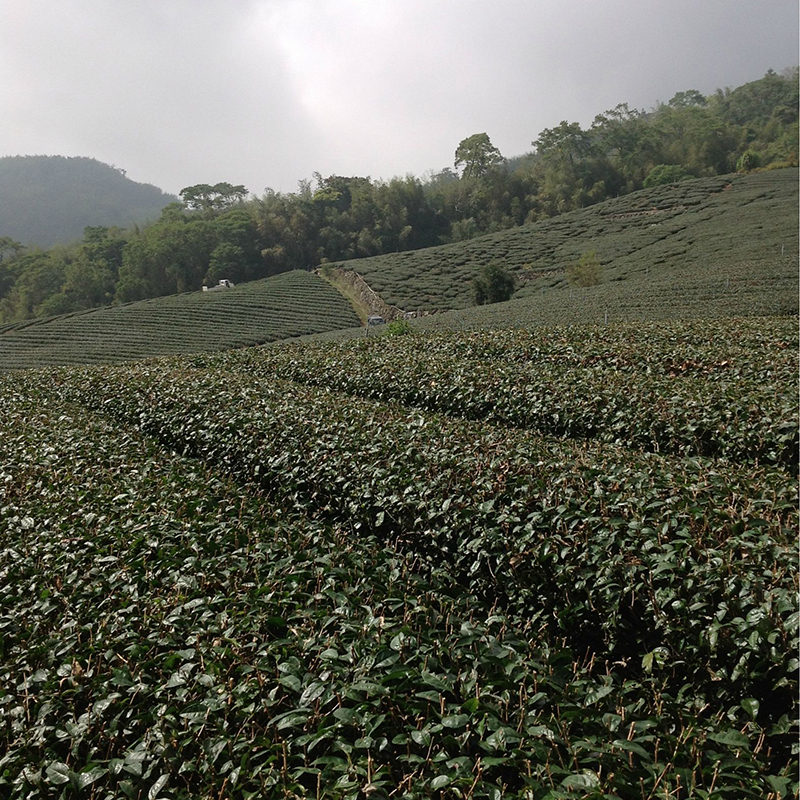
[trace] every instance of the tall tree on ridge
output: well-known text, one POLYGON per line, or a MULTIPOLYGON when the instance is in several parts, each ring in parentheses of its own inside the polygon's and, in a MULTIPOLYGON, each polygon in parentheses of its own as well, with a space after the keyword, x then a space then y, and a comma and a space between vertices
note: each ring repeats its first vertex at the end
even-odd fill
POLYGON ((454 165, 457 168, 464 166, 462 178, 479 178, 486 174, 492 167, 502 164, 505 160, 498 149, 492 144, 486 132, 475 134, 461 141, 456 149, 454 165))

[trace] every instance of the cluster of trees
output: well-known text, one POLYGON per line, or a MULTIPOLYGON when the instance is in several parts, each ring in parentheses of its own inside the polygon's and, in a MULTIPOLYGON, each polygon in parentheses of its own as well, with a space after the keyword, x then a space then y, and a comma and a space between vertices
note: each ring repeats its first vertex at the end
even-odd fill
MULTIPOLYGON (((540 133, 530 154, 506 160, 484 132, 465 138, 455 150, 454 166, 425 176, 374 181, 367 177, 314 176, 314 181, 301 181, 297 193, 282 194, 267 190, 261 198, 248 199, 245 187, 226 184, 189 186, 181 192, 181 202, 168 204, 155 224, 123 230, 100 226, 87 228, 82 242, 46 250, 26 250, 11 239, 0 240, 0 323, 191 290, 225 277, 237 282, 268 276, 285 270, 457 241, 548 217, 645 187, 682 179, 798 163, 798 70, 779 75, 770 71, 762 79, 706 97, 694 90, 684 91, 647 113, 622 104, 597 116, 589 128, 565 121, 540 133)), ((476 302, 487 302, 492 293, 487 282, 476 288, 476 302)))

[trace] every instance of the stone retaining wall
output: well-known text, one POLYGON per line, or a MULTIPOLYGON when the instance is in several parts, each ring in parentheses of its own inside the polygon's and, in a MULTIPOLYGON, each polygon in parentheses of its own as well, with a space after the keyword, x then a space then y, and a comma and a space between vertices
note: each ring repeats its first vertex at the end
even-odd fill
POLYGON ((359 274, 351 270, 347 270, 337 267, 322 267, 319 271, 325 271, 332 275, 336 281, 340 281, 348 286, 354 293, 360 302, 368 309, 368 313, 382 316, 387 322, 397 319, 402 319, 405 314, 403 310, 395 306, 387 304, 366 282, 359 274))

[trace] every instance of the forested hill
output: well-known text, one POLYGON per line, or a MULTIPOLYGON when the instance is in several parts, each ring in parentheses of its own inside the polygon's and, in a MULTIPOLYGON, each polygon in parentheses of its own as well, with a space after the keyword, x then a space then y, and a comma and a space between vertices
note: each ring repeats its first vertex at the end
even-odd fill
POLYGON ((7 236, 28 246, 48 247, 56 243, 80 239, 87 226, 116 226, 124 228, 133 224, 157 219, 162 208, 177 198, 152 185, 135 182, 126 177, 124 171, 88 157, 42 156, 0 156, 0 236, 7 236))

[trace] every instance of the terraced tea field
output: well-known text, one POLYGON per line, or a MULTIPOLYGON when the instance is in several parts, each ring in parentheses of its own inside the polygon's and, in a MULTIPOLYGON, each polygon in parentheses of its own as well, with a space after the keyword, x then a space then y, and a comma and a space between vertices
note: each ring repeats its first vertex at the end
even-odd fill
MULTIPOLYGON (((465 242, 418 251, 367 258, 338 265, 358 272, 387 302, 408 310, 465 309, 473 304, 472 281, 484 265, 495 260, 513 273, 520 284, 514 299, 521 301, 509 312, 526 321, 550 324, 603 320, 607 311, 612 319, 680 318, 686 314, 701 316, 710 304, 714 316, 796 312, 798 291, 798 170, 786 169, 747 175, 734 175, 687 181, 631 194, 561 216, 465 242), (603 267, 603 285, 590 289, 569 290, 564 270, 584 253, 595 250, 603 267)), ((506 312, 487 309, 492 321, 506 312)))
POLYGON ((789 318, 755 318, 490 332, 433 333, 261 348, 122 365, 12 372, 0 377, 0 795, 4 797, 255 798, 636 798, 791 798, 798 790, 797 324, 789 318))
POLYGON ((350 304, 317 275, 303 271, 294 271, 224 291, 178 295, 47 319, 37 319, 0 328, 0 370, 72 363, 106 363, 157 356, 242 347, 295 336, 357 326, 359 322, 350 304))
POLYGON ((781 331, 782 336, 766 336, 762 318, 694 324, 554 328, 373 338, 341 343, 308 342, 196 357, 189 362, 203 368, 239 369, 248 374, 277 377, 380 401, 391 401, 431 411, 564 437, 593 439, 652 451, 691 455, 724 455, 734 459, 758 460, 798 467, 797 397, 790 393, 776 394, 776 386, 790 386, 797 372, 796 319, 770 320, 770 331, 781 331), (771 411, 769 430, 764 427, 765 408, 771 411), (761 349, 763 357, 754 361, 752 354, 761 349))
MULTIPOLYGON (((454 310, 423 317, 412 324, 420 328, 452 330, 631 321, 798 314, 798 170, 777 171, 690 181, 636 193, 553 219, 458 244, 343 263, 343 267, 357 270, 388 302, 410 310, 454 310), (517 275, 518 288, 511 302, 472 308, 472 280, 483 266, 495 260, 517 275), (603 283, 587 288, 568 288, 563 270, 587 250, 596 250, 603 266, 603 283)), ((229 349, 300 336, 325 333, 329 339, 355 336, 359 321, 349 301, 314 274, 298 271, 217 293, 181 295, 0 327, 0 370, 62 364, 107 363, 165 355, 229 349)))
POLYGON ((800 290, 796 256, 777 256, 770 264, 764 261, 745 261, 727 265, 725 279, 712 273, 667 271, 651 277, 636 276, 629 279, 580 288, 561 287, 520 296, 507 302, 426 316, 413 322, 416 327, 432 330, 477 330, 502 327, 526 328, 566 324, 600 324, 620 322, 693 319, 715 319, 750 316, 797 315, 800 290))

